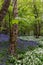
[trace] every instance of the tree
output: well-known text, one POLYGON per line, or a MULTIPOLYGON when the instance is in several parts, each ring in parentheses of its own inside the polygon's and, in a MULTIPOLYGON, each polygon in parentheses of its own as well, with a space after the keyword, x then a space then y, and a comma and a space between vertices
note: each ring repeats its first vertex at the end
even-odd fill
POLYGON ((35 1, 33 0, 33 5, 34 3, 33 7, 34 11, 33 11, 35 19, 34 28, 34 34, 36 37, 37 39, 40 35, 40 23, 38 19, 39 17, 39 12, 36 5, 35 1))
POLYGON ((10 32, 10 51, 11 55, 16 55, 16 46, 17 42, 18 30, 18 24, 16 24, 16 17, 18 17, 18 13, 17 10, 18 12, 17 5, 17 0, 13 0, 13 12, 14 18, 13 23, 15 19, 15 23, 13 24, 12 24, 10 32))
POLYGON ((10 4, 10 0, 4 0, 3 6, 2 7, 0 11, 0 21, 2 21, 8 10, 9 4, 10 4))
POLYGON ((8 8, 10 4, 10 0, 4 0, 4 2, 0 11, 0 28, 1 26, 2 21, 6 14, 8 10, 8 8))

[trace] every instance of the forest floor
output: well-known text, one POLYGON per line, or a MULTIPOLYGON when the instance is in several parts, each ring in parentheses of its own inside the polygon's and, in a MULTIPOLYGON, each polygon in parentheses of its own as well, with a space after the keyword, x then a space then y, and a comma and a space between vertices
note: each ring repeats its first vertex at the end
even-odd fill
MULTIPOLYGON (((41 36, 37 39, 32 36, 20 36, 20 37, 19 36, 17 41, 18 42, 18 47, 19 49, 22 49, 23 52, 23 49, 26 49, 28 47, 28 45, 32 47, 32 46, 37 46, 38 43, 40 43, 40 46, 41 46, 41 43, 43 45, 43 37, 41 36)), ((0 39, 0 65, 6 65, 6 62, 8 58, 8 48, 9 48, 9 43, 8 42, 6 42, 8 40, 8 35, 7 38, 6 38, 6 36, 4 37, 4 35, 3 34, 1 35, 1 39, 0 39), (7 39, 7 40, 5 41, 5 39, 7 39), (5 38, 5 39, 4 38, 5 38), (5 42, 4 41, 5 41, 5 42)), ((42 47, 43 47, 43 46, 42 47)))

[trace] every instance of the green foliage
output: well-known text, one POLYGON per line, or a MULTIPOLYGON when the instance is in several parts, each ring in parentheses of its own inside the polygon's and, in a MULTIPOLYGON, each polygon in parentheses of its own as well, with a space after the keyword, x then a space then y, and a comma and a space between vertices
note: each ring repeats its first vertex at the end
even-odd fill
MULTIPOLYGON (((29 33, 27 33, 28 32, 32 30, 34 30, 34 25, 36 23, 37 24, 37 21, 39 21, 39 23, 41 23, 42 22, 42 13, 43 13, 43 7, 42 6, 43 6, 43 2, 41 2, 41 0, 40 1, 39 0, 35 0, 35 2, 33 2, 32 0, 28 0, 26 1, 26 0, 22 0, 22 1, 20 1, 18 0, 18 15, 21 19, 19 19, 19 22, 22 24, 19 24, 19 31, 20 33, 24 34, 25 30, 27 31, 26 33, 27 33, 27 35, 29 35, 29 33), (34 3, 37 9, 37 12, 36 13, 34 13, 35 12, 34 3), (35 17, 37 14, 38 13, 38 15, 37 18, 35 19, 35 17), (25 25, 27 25, 27 27, 25 25), (29 30, 29 31, 26 30, 29 30), (21 3, 22 2, 22 3, 21 3), (22 33, 23 32, 23 33, 22 33)), ((40 24, 41 25, 41 24, 40 24)))
MULTIPOLYGON (((9 21, 9 13, 10 15, 10 23, 11 25, 15 23, 17 23, 19 26, 19 35, 30 35, 30 32, 33 31, 34 31, 34 24, 37 24, 38 20, 41 26, 41 22, 43 22, 43 2, 40 1, 42 0, 17 0, 17 3, 18 7, 17 5, 18 9, 18 19, 16 20, 14 19, 13 12, 13 5, 12 0, 8 9, 8 13, 6 15, 5 19, 8 23, 9 21), (35 3, 36 9, 35 11, 34 5, 35 3), (37 18, 34 17, 37 16, 37 18), (37 15, 38 12, 38 17, 37 15), (37 13, 36 11, 37 9, 37 13), (35 14, 35 12, 36 12, 36 13, 35 14)), ((1 0, 0 1, 0 5, 2 8, 2 4, 3 2, 4 0, 3 1, 1 0)), ((41 34, 43 34, 43 30, 41 28, 41 34)), ((9 26, 9 23, 8 24, 9 26)), ((42 26, 43 28, 43 25, 42 26)))
POLYGON ((0 0, 0 11, 4 2, 4 0, 0 0))
POLYGON ((16 19, 11 19, 13 20, 9 23, 12 25, 16 23, 17 24, 18 24, 18 20, 16 19))
POLYGON ((14 65, 14 64, 17 65, 22 65, 20 64, 27 65, 43 65, 43 48, 37 48, 32 51, 28 51, 24 54, 18 55, 18 59, 17 59, 13 56, 11 56, 11 58, 9 62, 13 64, 14 65))
POLYGON ((13 5, 11 1, 9 8, 8 9, 8 10, 11 14, 13 11, 13 5))

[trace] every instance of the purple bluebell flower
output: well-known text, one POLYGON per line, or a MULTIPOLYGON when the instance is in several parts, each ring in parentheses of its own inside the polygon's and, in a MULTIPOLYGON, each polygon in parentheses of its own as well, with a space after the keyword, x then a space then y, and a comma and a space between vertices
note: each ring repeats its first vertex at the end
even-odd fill
POLYGON ((9 40, 9 36, 4 34, 0 34, 0 42, 7 41, 9 40))

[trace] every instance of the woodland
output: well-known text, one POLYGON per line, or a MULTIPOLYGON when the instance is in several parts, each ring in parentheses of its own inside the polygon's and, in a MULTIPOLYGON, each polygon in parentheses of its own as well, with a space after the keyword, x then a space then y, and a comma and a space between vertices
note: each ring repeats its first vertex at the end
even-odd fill
POLYGON ((0 0, 0 65, 43 65, 43 0, 0 0))

